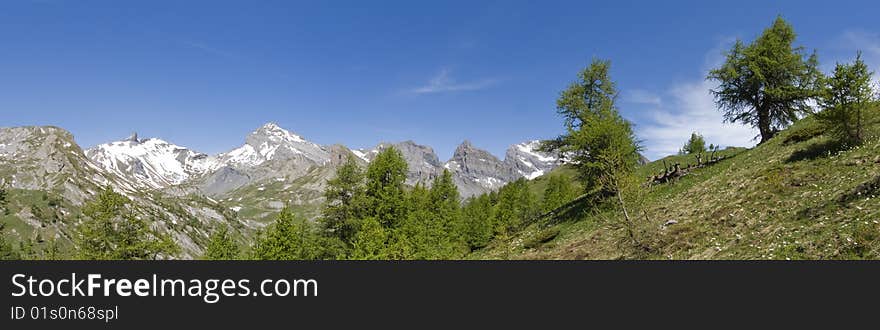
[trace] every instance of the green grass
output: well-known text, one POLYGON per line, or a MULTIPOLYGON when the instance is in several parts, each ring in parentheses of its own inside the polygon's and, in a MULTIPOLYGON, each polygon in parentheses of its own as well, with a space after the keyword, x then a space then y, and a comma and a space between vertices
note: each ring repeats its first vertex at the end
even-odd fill
MULTIPOLYGON (((611 259, 628 258, 653 259, 880 259, 880 190, 880 125, 875 117, 869 124, 869 138, 860 148, 842 149, 824 134, 815 119, 806 118, 771 140, 752 149, 729 149, 722 152, 729 157, 714 165, 694 170, 674 183, 640 187, 638 202, 631 202, 630 210, 642 232, 642 246, 635 248, 622 240, 624 230, 617 225, 623 216, 613 204, 589 207, 572 219, 550 219, 531 225, 514 235, 494 242, 470 257, 480 259, 514 258, 529 259, 611 259), (559 231, 552 240, 543 239, 549 230, 559 231), (665 226, 665 222, 673 220, 677 223, 665 226)), ((663 171, 663 159, 640 167, 636 175, 647 180, 647 176, 663 171)), ((672 156, 665 159, 667 164, 695 162, 691 156, 672 156)), ((573 178, 573 172, 568 168, 556 172, 573 178)), ((541 179, 532 182, 537 191, 541 179)))

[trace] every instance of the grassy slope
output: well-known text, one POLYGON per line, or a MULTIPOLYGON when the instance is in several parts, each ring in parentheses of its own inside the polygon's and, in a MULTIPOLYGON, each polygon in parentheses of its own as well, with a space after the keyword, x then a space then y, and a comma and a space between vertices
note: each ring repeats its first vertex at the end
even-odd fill
MULTIPOLYGON (((632 212, 637 214, 643 248, 636 249, 621 239, 624 235, 623 229, 614 225, 623 215, 611 207, 587 210, 577 216, 545 220, 529 226, 509 239, 496 241, 485 249, 475 252, 471 257, 484 259, 505 258, 542 259, 615 259, 619 258, 680 259, 833 259, 880 258, 880 204, 874 195, 880 195, 876 188, 864 188, 880 179, 880 123, 874 119, 870 125, 871 136, 862 147, 837 152, 828 137, 818 133, 816 122, 811 117, 797 123, 770 141, 750 150, 728 150, 733 156, 713 166, 696 170, 675 183, 643 188, 641 202, 631 206, 632 212), (524 248, 549 231, 559 233, 554 239, 532 248, 524 248), (676 224, 664 226, 668 220, 676 220, 676 224)), ((639 175, 645 177, 663 168, 660 160, 640 168, 639 175)), ((667 162, 683 161, 677 155, 667 162)))

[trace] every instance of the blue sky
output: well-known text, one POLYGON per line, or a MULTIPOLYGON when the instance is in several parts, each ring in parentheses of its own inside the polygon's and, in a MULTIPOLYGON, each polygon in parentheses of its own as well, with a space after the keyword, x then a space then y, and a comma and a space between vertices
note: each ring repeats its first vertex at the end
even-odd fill
POLYGON ((651 159, 676 150, 694 129, 703 132, 709 142, 725 145, 750 145, 755 132, 739 125, 722 125, 707 90, 713 86, 703 79, 707 70, 721 60, 720 53, 736 38, 751 40, 780 13, 793 24, 799 35, 799 44, 818 51, 824 70, 832 67, 835 61, 849 61, 860 48, 875 71, 880 69, 880 2, 730 1, 435 1, 119 1, 7 0, 0 3, 0 126, 55 125, 69 129, 84 147, 122 138, 136 130, 142 137, 155 136, 208 153, 222 152, 242 144, 246 134, 266 122, 275 122, 317 143, 367 147, 382 141, 413 140, 433 147, 444 161, 464 138, 502 158, 508 145, 528 139, 552 138, 563 130, 554 108, 557 95, 593 57, 610 58, 621 95, 619 106, 625 116, 633 121, 651 159))

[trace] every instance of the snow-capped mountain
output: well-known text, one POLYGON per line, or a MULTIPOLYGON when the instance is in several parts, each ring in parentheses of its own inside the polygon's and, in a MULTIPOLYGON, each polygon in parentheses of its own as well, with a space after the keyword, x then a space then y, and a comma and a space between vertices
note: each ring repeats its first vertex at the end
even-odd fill
POLYGON ((463 198, 476 195, 497 189, 510 182, 522 177, 533 179, 548 172, 562 163, 558 158, 548 153, 537 151, 540 141, 535 140, 512 145, 508 150, 503 161, 486 151, 475 147, 467 140, 458 146, 452 158, 445 163, 441 163, 431 147, 416 144, 412 141, 406 141, 398 143, 381 143, 374 148, 350 150, 357 156, 368 163, 381 151, 391 146, 397 148, 403 155, 408 165, 407 183, 413 185, 418 182, 430 184, 433 179, 441 174, 444 168, 450 170, 463 198))
POLYGON ((538 140, 534 140, 513 145, 506 151, 505 162, 514 169, 522 176, 528 179, 534 179, 548 172, 561 164, 561 160, 557 157, 549 153, 538 151, 541 142, 538 140))
POLYGON ((86 156, 105 170, 125 179, 137 187, 143 187, 156 189, 180 184, 192 177, 200 175, 217 166, 217 160, 205 154, 191 150, 157 138, 139 140, 136 133, 126 139, 99 145, 84 151, 86 156))
POLYGON ((330 153, 327 148, 306 140, 302 137, 280 127, 274 123, 267 123, 247 136, 246 141, 244 145, 231 151, 218 155, 218 162, 215 169, 224 166, 231 166, 240 168, 257 166, 274 159, 286 159, 301 158, 320 164, 329 161, 330 153))
POLYGON ((325 147, 309 141, 298 135, 282 128, 273 123, 267 123, 248 135, 243 146, 216 156, 217 161, 204 176, 196 180, 195 184, 202 192, 213 195, 219 195, 246 185, 268 179, 274 179, 293 180, 306 174, 313 167, 326 165, 330 163, 332 154, 330 147, 325 147))
MULTIPOLYGON (((250 133, 242 146, 213 157, 157 138, 139 140, 136 134, 126 139, 97 146, 86 151, 86 156, 106 171, 125 179, 134 187, 161 189, 183 184, 209 195, 221 195, 238 188, 271 179, 291 181, 306 175, 314 168, 330 165, 333 155, 342 155, 341 151, 332 152, 331 147, 319 145, 269 122, 250 133)), ((522 177, 533 179, 550 171, 562 162, 555 156, 538 151, 539 141, 528 141, 510 146, 503 161, 466 141, 457 148, 452 158, 444 163, 440 161, 432 148, 409 141, 395 143, 384 142, 370 149, 348 149, 338 145, 368 163, 381 151, 393 146, 399 150, 408 164, 407 184, 414 185, 419 182, 429 185, 445 168, 451 171, 464 198, 497 189, 507 183, 522 177)))

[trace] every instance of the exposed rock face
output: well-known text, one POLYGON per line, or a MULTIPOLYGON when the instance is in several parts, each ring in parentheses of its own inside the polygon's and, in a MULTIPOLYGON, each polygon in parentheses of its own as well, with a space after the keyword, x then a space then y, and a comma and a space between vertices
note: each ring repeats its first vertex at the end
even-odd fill
POLYGON ((281 178, 292 180, 307 174, 313 167, 327 165, 330 161, 331 153, 329 149, 304 139, 300 136, 281 128, 272 122, 259 128, 246 137, 244 145, 231 151, 218 155, 213 163, 201 178, 194 180, 199 190, 210 195, 222 195, 228 192, 263 180, 281 178))
POLYGON ((452 172, 454 180, 462 196, 467 197, 479 194, 500 188, 507 183, 515 180, 521 176, 515 169, 497 158, 485 150, 475 148, 469 141, 465 141, 457 147, 452 157, 444 166, 447 169, 452 172))
POLYGON ((326 148, 305 139, 272 123, 268 123, 256 130, 246 137, 245 145, 229 152, 218 155, 219 166, 252 167, 274 160, 290 160, 296 162, 309 162, 313 164, 322 164, 329 160, 329 152, 326 148))
POLYGON ((507 150, 505 158, 505 163, 516 171, 520 175, 528 179, 533 179, 547 173, 563 163, 558 157, 549 153, 538 151, 540 144, 540 140, 535 140, 513 145, 507 150))
POLYGON ((398 143, 381 143, 371 150, 359 150, 354 153, 361 158, 368 162, 372 161, 378 153, 392 146, 399 151, 400 151, 407 163, 408 169, 406 184, 413 185, 420 182, 424 184, 429 185, 442 171, 442 164, 432 148, 427 146, 417 144, 410 140, 398 143))
MULTIPOLYGON (((73 136, 65 130, 54 127, 20 127, 16 128, 0 128, 0 177, 14 188, 23 190, 42 191, 46 197, 56 202, 51 207, 55 215, 71 216, 79 213, 80 208, 99 191, 108 186, 128 197, 137 216, 147 220, 151 228, 170 234, 182 248, 181 258, 193 258, 202 254, 201 245, 196 242, 207 236, 209 230, 218 224, 237 222, 216 211, 221 206, 208 201, 188 201, 172 199, 157 200, 151 195, 142 193, 140 186, 130 185, 130 178, 124 178, 91 161, 74 141, 73 136)), ((31 225, 35 233, 43 233, 57 239, 70 241, 75 235, 76 221, 50 221, 24 209, 16 216, 22 223, 31 225)), ((146 173, 148 165, 134 160, 130 165, 131 173, 146 173)), ((150 142, 130 138, 118 143, 137 144, 150 142)), ((12 201, 28 209, 27 201, 12 201)))
POLYGON ((81 202, 90 195, 89 190, 115 182, 85 157, 82 150, 74 141, 72 134, 58 127, 17 127, 15 128, 0 128, 0 176, 13 188, 33 190, 61 190, 65 198, 75 202, 81 202))

